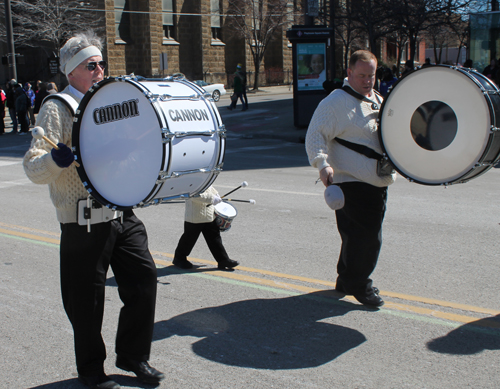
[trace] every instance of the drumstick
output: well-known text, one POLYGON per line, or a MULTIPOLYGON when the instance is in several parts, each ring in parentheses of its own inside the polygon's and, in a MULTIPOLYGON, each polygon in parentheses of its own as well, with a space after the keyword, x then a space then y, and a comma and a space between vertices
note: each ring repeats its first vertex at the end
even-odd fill
MULTIPOLYGON (((35 127, 31 130, 33 138, 38 139, 36 140, 43 139, 48 143, 54 148, 59 151, 59 147, 52 141, 49 138, 45 136, 44 130, 42 127, 38 126, 36 127, 35 127)), ((73 164, 77 167, 81 166, 80 165, 77 161, 73 161, 73 164)))
POLYGON ((249 186, 247 185, 249 184, 245 181, 243 181, 238 187, 232 190, 221 197, 222 198, 223 198, 234 192, 239 189, 243 187, 249 186))
POLYGON ((225 199, 225 201, 242 202, 249 203, 253 205, 256 204, 256 201, 252 199, 247 200, 231 199, 225 199))

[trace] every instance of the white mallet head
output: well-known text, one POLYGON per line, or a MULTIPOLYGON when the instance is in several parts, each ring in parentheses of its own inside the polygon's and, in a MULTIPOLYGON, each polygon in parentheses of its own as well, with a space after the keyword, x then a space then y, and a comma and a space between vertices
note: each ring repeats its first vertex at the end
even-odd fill
POLYGON ((343 208, 344 204, 345 204, 345 200, 343 192, 339 186, 335 185, 329 185, 325 190, 324 194, 325 200, 328 206, 333 210, 337 210, 343 208))
POLYGON ((39 126, 35 127, 31 130, 33 138, 37 139, 38 140, 43 138, 45 134, 43 128, 39 126))
POLYGON ((249 203, 253 205, 256 204, 256 201, 252 199, 251 200, 250 198, 249 203))
POLYGON ((248 185, 249 184, 245 181, 244 180, 241 184, 241 187, 247 187, 248 185))

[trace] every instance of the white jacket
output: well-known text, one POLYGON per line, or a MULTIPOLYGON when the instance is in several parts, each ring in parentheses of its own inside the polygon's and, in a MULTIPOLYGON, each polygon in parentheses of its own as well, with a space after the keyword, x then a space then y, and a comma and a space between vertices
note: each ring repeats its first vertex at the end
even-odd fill
POLYGON ((199 197, 195 197, 187 199, 185 205, 185 221, 196 224, 201 223, 209 223, 215 220, 215 208, 212 204, 213 199, 218 193, 212 185, 209 188, 199 195, 199 197))

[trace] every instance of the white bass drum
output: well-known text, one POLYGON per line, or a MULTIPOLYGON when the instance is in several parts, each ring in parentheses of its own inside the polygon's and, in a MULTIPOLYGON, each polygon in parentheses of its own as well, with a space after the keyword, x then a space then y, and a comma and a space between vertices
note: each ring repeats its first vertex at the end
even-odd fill
POLYGON ((411 181, 427 185, 448 185, 466 182, 484 173, 497 164, 500 157, 500 131, 499 127, 500 113, 500 92, 493 82, 481 74, 471 69, 440 65, 435 65, 411 72, 396 82, 383 103, 378 118, 380 141, 385 154, 398 172, 411 181))
POLYGON ((76 113, 73 129, 73 149, 80 166, 77 171, 87 191, 101 204, 111 209, 124 210, 169 202, 171 200, 191 197, 204 191, 213 183, 222 168, 225 148, 225 129, 216 106, 213 101, 205 91, 187 80, 171 78, 158 80, 126 77, 106 78, 94 85, 83 98, 76 113))

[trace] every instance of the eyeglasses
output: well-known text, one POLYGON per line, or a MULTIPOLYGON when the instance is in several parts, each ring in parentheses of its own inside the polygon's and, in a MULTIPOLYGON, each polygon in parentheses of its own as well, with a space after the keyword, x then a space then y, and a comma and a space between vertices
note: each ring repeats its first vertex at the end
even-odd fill
POLYGON ((103 60, 102 61, 96 62, 88 62, 86 65, 86 66, 89 71, 93 71, 96 69, 97 65, 103 70, 104 70, 107 64, 107 62, 103 60))

